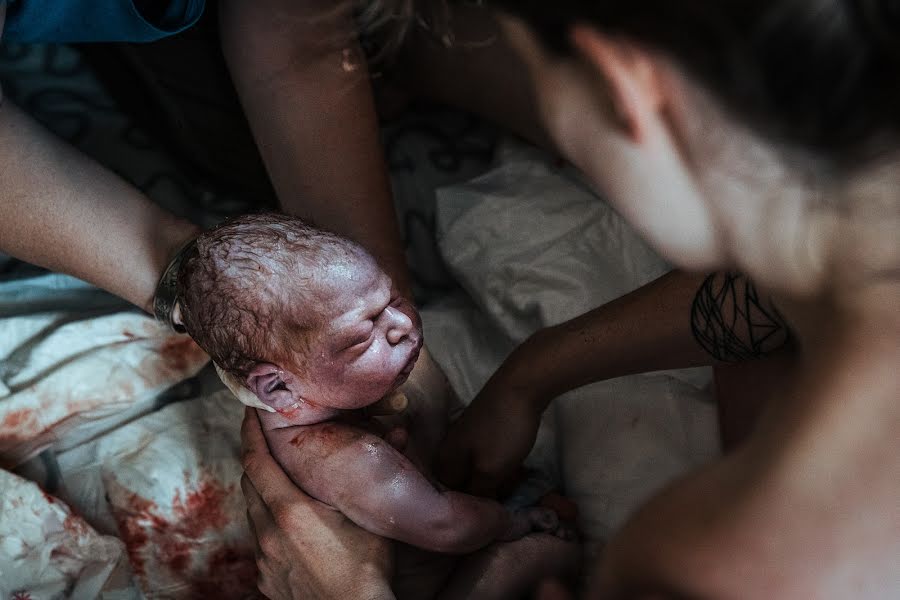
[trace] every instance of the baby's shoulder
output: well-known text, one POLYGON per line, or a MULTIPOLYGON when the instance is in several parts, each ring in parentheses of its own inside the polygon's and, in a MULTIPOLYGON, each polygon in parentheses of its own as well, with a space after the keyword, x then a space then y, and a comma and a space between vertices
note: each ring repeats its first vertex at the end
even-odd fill
POLYGON ((332 454, 341 449, 358 448, 363 451, 369 452, 386 444, 374 425, 366 421, 329 420, 319 423, 308 425, 300 425, 271 430, 267 436, 270 442, 278 445, 287 444, 301 451, 315 453, 332 454))

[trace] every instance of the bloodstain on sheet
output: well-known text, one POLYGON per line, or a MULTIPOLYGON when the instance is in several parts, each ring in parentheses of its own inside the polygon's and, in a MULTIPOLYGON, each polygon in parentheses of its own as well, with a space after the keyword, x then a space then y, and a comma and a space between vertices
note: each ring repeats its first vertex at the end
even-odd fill
POLYGON ((252 547, 236 548, 214 539, 229 525, 229 518, 224 509, 224 505, 230 495, 238 492, 235 485, 225 486, 205 473, 197 486, 184 494, 177 490, 171 501, 171 516, 166 518, 156 503, 135 493, 128 493, 123 506, 114 506, 113 511, 134 572, 147 587, 152 587, 152 579, 161 575, 192 586, 191 598, 214 597, 239 599, 255 593, 257 573, 252 547), (166 569, 166 574, 153 572, 158 568, 166 569), (212 596, 207 596, 205 591, 216 591, 212 596))
POLYGON ((22 409, 13 411, 7 414, 3 420, 1 427, 5 430, 20 427, 27 423, 29 423, 35 419, 34 415, 32 411, 27 409, 22 409))
POLYGON ((34 409, 26 409, 13 410, 7 413, 0 424, 0 445, 14 444, 29 440, 40 432, 41 427, 34 409))
POLYGON ((91 531, 83 519, 73 514, 69 514, 66 518, 63 524, 64 529, 73 536, 80 537, 91 535, 91 531))
POLYGON ((162 360, 162 368, 166 370, 170 373, 182 373, 186 371, 191 367, 200 364, 206 360, 206 355, 200 347, 188 336, 172 336, 165 339, 160 349, 160 356, 162 360))

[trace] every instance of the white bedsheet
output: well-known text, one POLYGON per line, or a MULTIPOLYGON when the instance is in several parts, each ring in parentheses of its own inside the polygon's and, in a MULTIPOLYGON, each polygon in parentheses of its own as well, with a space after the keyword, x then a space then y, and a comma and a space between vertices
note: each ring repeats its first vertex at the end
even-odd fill
MULTIPOLYGON (((469 183, 438 190, 437 214, 440 249, 452 272, 468 292, 424 311, 426 342, 463 401, 469 402, 515 345, 540 328, 563 322, 612 300, 667 272, 668 268, 606 203, 593 194, 575 175, 537 151, 510 142, 502 152, 496 168, 469 183)), ((557 399, 546 417, 529 462, 561 478, 562 490, 580 506, 580 526, 593 552, 639 503, 677 475, 714 457, 719 452, 717 423, 709 389, 710 370, 696 369, 625 377, 581 388, 557 399)))

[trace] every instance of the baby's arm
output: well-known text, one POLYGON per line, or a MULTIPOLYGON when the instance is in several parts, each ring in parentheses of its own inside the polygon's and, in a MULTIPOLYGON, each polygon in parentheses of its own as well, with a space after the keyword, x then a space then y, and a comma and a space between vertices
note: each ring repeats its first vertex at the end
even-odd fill
POLYGON ((332 422, 310 426, 285 428, 267 432, 270 448, 290 477, 307 493, 339 510, 357 524, 371 532, 428 550, 446 553, 468 553, 495 541, 515 539, 535 530, 552 530, 557 524, 555 513, 546 509, 533 509, 512 513, 495 501, 452 491, 440 491, 419 472, 406 457, 376 435, 346 424, 332 422))

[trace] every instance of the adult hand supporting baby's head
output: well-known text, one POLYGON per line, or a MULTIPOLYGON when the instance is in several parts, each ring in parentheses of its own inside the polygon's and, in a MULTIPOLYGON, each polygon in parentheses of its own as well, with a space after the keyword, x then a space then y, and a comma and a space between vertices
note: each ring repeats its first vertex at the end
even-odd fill
POLYGON ((342 514, 306 495, 291 481, 271 455, 255 410, 247 408, 241 431, 243 446, 242 463, 245 471, 241 483, 247 503, 249 524, 257 542, 256 557, 259 572, 258 589, 268 598, 275 600, 301 598, 394 599, 389 584, 393 569, 393 553, 389 541, 361 529, 342 514))

